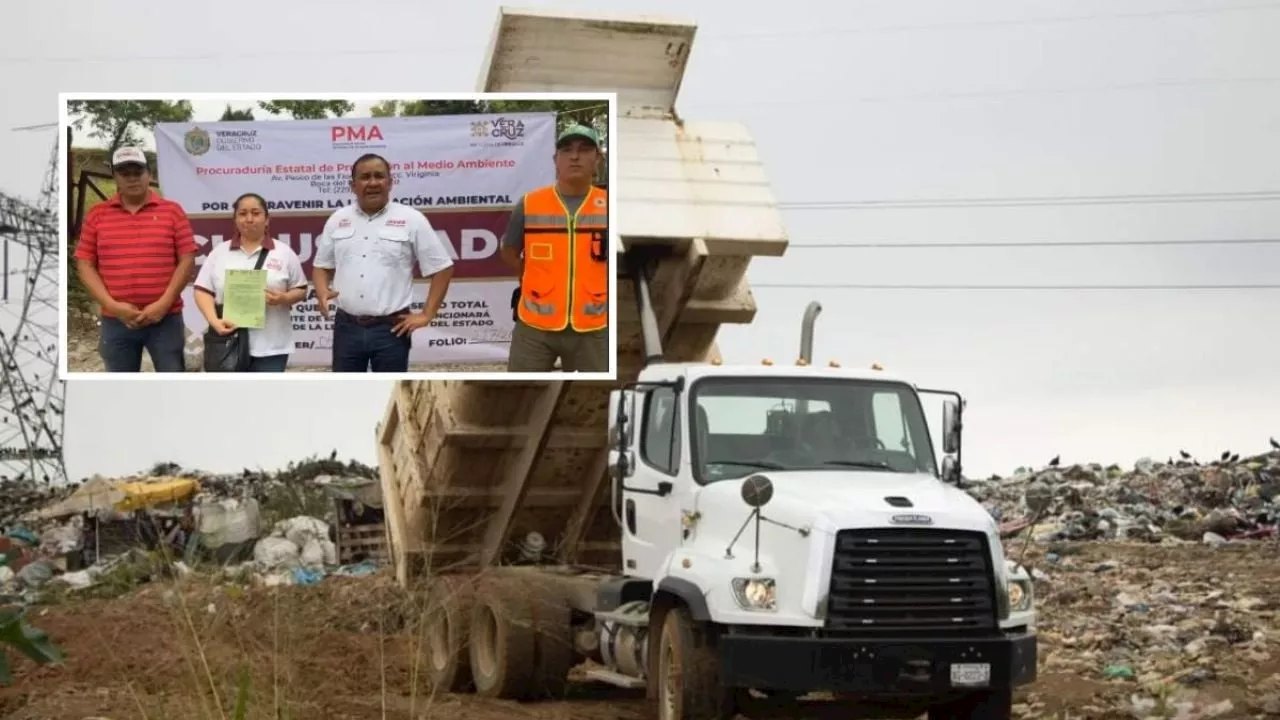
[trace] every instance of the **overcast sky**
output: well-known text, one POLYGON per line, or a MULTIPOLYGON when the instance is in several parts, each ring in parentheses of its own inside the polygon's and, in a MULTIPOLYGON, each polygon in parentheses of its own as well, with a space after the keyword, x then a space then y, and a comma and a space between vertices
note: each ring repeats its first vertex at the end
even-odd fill
MULTIPOLYGON (((726 328, 721 342, 728 359, 794 358, 803 305, 815 297, 826 305, 817 330, 817 359, 859 364, 879 361, 928 385, 960 388, 970 400, 966 456, 970 473, 1004 472, 1050 458, 1131 462, 1140 456, 1263 450, 1269 434, 1280 435, 1278 290, 1122 291, 865 290, 768 287, 788 284, 1157 285, 1280 283, 1280 247, 1275 244, 1171 246, 883 249, 802 247, 813 243, 1217 240, 1280 237, 1280 3, 1240 0, 1074 0, 797 2, 782 13, 769 3, 615 1, 618 12, 693 14, 700 28, 678 104, 683 117, 744 121, 757 139, 780 202, 833 201, 835 210, 787 209, 793 245, 784 258, 757 261, 751 272, 760 312, 753 328, 726 328), (1059 198, 1115 195, 1108 202, 936 207, 938 198, 1059 198), (1271 193, 1245 202, 1240 193, 1271 193)), ((358 7, 360 17, 389 19, 412 34, 349 31, 354 6, 337 0, 224 1, 214 6, 140 13, 130 2, 49 0, 15 4, 6 17, 15 28, 1 52, 7 91, 0 117, 0 188, 34 198, 49 156, 53 131, 9 132, 8 128, 55 121, 57 91, 473 91, 496 15, 497 4, 372 0, 358 7)), ((275 466, 314 450, 374 459, 373 424, 386 403, 386 383, 325 380, 319 384, 71 384, 66 458, 71 475, 134 470, 161 458, 212 468, 275 466)), ((600 3, 532 3, 564 7, 598 7, 600 3)))

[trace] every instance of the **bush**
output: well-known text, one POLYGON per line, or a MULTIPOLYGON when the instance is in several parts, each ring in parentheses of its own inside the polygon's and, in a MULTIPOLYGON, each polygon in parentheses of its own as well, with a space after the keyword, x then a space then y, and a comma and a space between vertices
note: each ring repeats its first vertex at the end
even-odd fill
POLYGON ((8 654, 10 650, 16 651, 41 665, 62 662, 62 652, 49 638, 47 634, 27 623, 22 608, 9 606, 0 608, 0 686, 10 685, 13 681, 8 654))

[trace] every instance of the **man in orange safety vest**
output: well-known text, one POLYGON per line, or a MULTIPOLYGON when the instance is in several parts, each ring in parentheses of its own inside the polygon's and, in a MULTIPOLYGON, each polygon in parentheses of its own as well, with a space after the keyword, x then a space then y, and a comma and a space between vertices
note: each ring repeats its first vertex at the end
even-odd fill
POLYGON ((514 302, 516 311, 508 364, 509 372, 551 372, 558 358, 564 372, 609 372, 608 313, 608 194, 592 182, 601 159, 600 138, 595 129, 575 124, 558 134, 555 155, 556 183, 528 193, 514 205, 502 243, 502 259, 516 270, 521 281, 514 302))

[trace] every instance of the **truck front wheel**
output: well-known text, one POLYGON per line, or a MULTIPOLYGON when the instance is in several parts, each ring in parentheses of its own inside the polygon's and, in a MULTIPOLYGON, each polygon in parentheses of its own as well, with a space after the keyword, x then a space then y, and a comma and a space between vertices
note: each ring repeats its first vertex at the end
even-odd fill
POLYGON ((733 694, 719 685, 718 662, 708 631, 693 622, 687 609, 678 605, 665 613, 657 644, 656 673, 653 680, 656 684, 657 720, 727 720, 735 716, 733 694))
POLYGON ((1012 689, 993 690, 972 694, 948 703, 930 708, 927 720, 1009 720, 1012 716, 1012 689))

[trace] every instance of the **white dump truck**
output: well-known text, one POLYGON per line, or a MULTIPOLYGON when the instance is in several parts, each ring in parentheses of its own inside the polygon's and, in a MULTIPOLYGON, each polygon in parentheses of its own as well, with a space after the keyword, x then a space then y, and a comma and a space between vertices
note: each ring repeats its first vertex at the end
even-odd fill
POLYGON ((745 275, 753 256, 784 254, 787 236, 751 137, 741 125, 676 119, 674 103, 694 36, 693 24, 654 18, 601 17, 503 9, 481 88, 486 91, 618 90, 620 102, 616 144, 619 362, 618 382, 437 381, 397 383, 378 434, 389 547, 400 583, 420 589, 427 599, 429 674, 437 690, 526 699, 563 693, 570 676, 646 690, 659 719, 799 717, 836 711, 840 717, 1008 718, 1015 687, 1035 681, 1037 662, 1032 586, 1027 574, 1005 559, 994 518, 959 488, 963 400, 955 393, 926 390, 882 370, 818 366, 810 358, 817 305, 806 314, 797 362, 727 364, 713 342, 720 323, 750 323, 756 310, 745 275), (921 397, 941 393, 939 458, 921 397))

